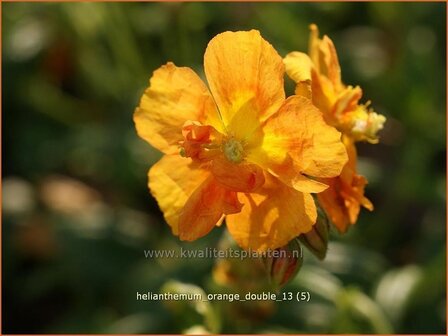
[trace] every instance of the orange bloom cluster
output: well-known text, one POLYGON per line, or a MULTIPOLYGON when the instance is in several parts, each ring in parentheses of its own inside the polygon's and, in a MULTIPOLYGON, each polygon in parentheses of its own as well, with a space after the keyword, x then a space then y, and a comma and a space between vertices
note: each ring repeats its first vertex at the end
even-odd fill
MULTIPOLYGON (((327 78, 329 68, 319 70, 313 64, 313 57, 293 54, 283 60, 272 46, 256 30, 220 33, 210 41, 204 54, 204 69, 208 85, 190 68, 177 66, 170 62, 155 71, 133 116, 138 135, 165 154, 149 171, 149 187, 173 232, 182 240, 192 241, 205 235, 225 221, 228 231, 242 248, 260 251, 282 247, 296 237, 311 230, 317 219, 316 204, 311 194, 325 195, 318 201, 331 207, 340 195, 347 195, 347 200, 370 207, 370 203, 362 196, 365 180, 351 171, 356 169, 356 152, 350 152, 354 141, 364 139, 375 141, 373 112, 367 111, 365 106, 356 105, 360 90, 338 84, 330 89, 331 81, 327 78), (334 117, 344 114, 344 125, 331 121, 329 100, 343 93, 335 90, 356 90, 347 101, 347 107, 339 107, 334 117), (287 73, 298 83, 295 95, 286 98, 284 88, 285 64, 287 73), (324 104, 319 97, 328 94, 324 104)), ((358 216, 352 211, 352 218, 358 216)))
POLYGON ((337 229, 342 233, 346 232, 349 226, 356 223, 361 206, 371 211, 373 210, 373 205, 364 195, 364 189, 367 182, 366 178, 357 174, 357 155, 355 142, 359 141, 378 142, 377 132, 382 129, 386 118, 368 108, 369 103, 363 105, 359 103, 363 93, 359 86, 354 87, 344 85, 341 78, 341 71, 335 47, 331 39, 325 36, 320 40, 317 25, 310 25, 311 31, 308 55, 300 52, 293 52, 287 55, 284 60, 287 74, 297 83, 295 94, 305 96, 312 99, 313 103, 322 112, 326 122, 339 130, 342 134, 342 140, 346 148, 349 159, 339 176, 333 178, 320 180, 330 187, 318 195, 319 202, 337 229))

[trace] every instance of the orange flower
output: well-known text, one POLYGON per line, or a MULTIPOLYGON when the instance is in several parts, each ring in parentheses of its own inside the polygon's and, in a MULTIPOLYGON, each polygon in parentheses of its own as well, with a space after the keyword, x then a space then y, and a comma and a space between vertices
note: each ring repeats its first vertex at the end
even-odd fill
POLYGON ((139 136, 164 153, 164 157, 149 170, 149 186, 174 234, 182 240, 192 241, 205 235, 226 218, 228 230, 241 247, 260 251, 283 246, 296 236, 311 229, 316 219, 316 209, 311 193, 321 192, 328 186, 311 178, 326 178, 339 175, 347 159, 346 149, 340 140, 340 133, 326 124, 320 113, 306 97, 294 96, 286 99, 283 86, 284 66, 281 58, 272 46, 261 37, 258 31, 246 32, 225 32, 210 40, 204 56, 204 67, 210 90, 190 68, 178 67, 170 62, 155 71, 134 115, 135 124, 139 136))
POLYGON ((350 224, 355 224, 359 214, 361 206, 371 211, 373 210, 373 205, 364 195, 364 189, 367 182, 366 177, 356 174, 356 149, 353 140, 343 134, 343 141, 346 147, 349 158, 349 160, 343 169, 339 177, 326 179, 322 179, 323 182, 329 185, 329 188, 317 196, 320 204, 338 230, 342 233, 346 232, 350 224))
POLYGON ((364 177, 357 174, 356 165, 357 157, 354 142, 363 140, 372 143, 378 143, 377 132, 382 129, 386 118, 368 108, 369 103, 363 105, 359 103, 362 93, 360 86, 355 87, 343 85, 341 78, 341 71, 335 47, 331 39, 325 36, 320 40, 317 25, 310 25, 311 31, 309 49, 309 55, 298 52, 293 52, 287 55, 284 60, 287 74, 296 82, 296 94, 311 98, 314 105, 322 111, 325 120, 328 124, 337 128, 344 135, 343 140, 349 154, 349 160, 339 177, 321 180, 330 186, 327 190, 317 196, 319 201, 327 214, 340 232, 345 232, 350 224, 354 224, 357 219, 361 205, 369 210, 373 210, 373 206, 369 200, 363 196, 367 181, 364 177))
POLYGON ((335 127, 343 133, 357 141, 364 140, 373 143, 378 143, 377 132, 382 129, 386 118, 368 108, 369 102, 365 105, 358 103, 362 96, 362 89, 358 86, 354 87, 343 85, 341 78, 341 71, 335 47, 331 39, 325 36, 320 40, 317 25, 310 25, 311 30, 309 48, 309 55, 299 52, 289 53, 284 60, 287 74, 297 83, 296 94, 307 96, 312 99, 313 103, 321 110, 327 123, 335 127))

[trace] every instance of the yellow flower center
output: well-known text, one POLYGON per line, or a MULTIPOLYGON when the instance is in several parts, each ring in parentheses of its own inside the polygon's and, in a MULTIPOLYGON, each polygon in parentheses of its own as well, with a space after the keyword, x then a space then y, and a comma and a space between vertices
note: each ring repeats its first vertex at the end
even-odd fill
POLYGON ((223 143, 223 151, 225 156, 230 162, 235 163, 239 163, 243 160, 244 156, 244 149, 242 143, 237 140, 233 138, 230 138, 229 140, 223 143))

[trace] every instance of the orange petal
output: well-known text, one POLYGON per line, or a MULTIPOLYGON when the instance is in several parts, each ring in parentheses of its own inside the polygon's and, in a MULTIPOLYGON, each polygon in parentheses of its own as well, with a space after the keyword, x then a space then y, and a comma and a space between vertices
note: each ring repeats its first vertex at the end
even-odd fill
POLYGON ((249 149, 248 160, 256 163, 266 170, 270 170, 283 179, 293 179, 298 176, 297 180, 286 184, 292 185, 298 190, 307 190, 299 187, 302 182, 310 182, 300 178, 299 174, 315 177, 331 177, 338 176, 347 161, 347 155, 345 147, 341 141, 341 134, 332 127, 328 126, 323 119, 321 112, 314 107, 309 99, 299 96, 293 96, 288 98, 278 112, 267 121, 262 130, 262 141, 258 144, 252 144, 253 148, 249 149))
POLYGON ((311 29, 310 36, 310 48, 309 52, 311 59, 317 70, 319 74, 326 76, 330 80, 334 86, 338 88, 342 86, 341 77, 341 71, 337 54, 336 49, 331 39, 327 36, 325 36, 321 39, 318 38, 319 33, 316 25, 311 25, 310 28, 311 29))
POLYGON ((322 75, 319 75, 317 71, 313 69, 312 74, 312 81, 311 85, 312 97, 313 104, 323 113, 324 118, 328 124, 334 126, 338 124, 338 120, 336 118, 333 114, 333 107, 337 99, 337 95, 334 90, 334 88, 329 79, 322 75))
POLYGON ((229 232, 242 248, 260 251, 264 251, 268 249, 274 249, 285 245, 292 239, 302 233, 310 231, 317 218, 316 208, 313 199, 310 194, 301 193, 287 186, 271 177, 269 185, 265 185, 259 193, 243 194, 238 194, 240 201, 244 204, 241 212, 237 214, 227 216, 226 221, 229 232))
POLYGON ((361 206, 371 211, 373 210, 373 205, 364 195, 364 190, 367 180, 362 176, 356 174, 354 170, 352 170, 352 166, 349 162, 344 168, 340 176, 332 179, 324 179, 324 182, 328 184, 329 188, 318 195, 319 202, 337 229, 342 233, 346 232, 349 226, 356 223, 360 210, 361 206))
POLYGON ((218 106, 225 125, 240 125, 240 122, 232 122, 233 118, 238 118, 241 109, 245 110, 246 117, 248 111, 253 111, 254 115, 250 119, 263 121, 275 112, 280 106, 285 98, 283 81, 284 69, 282 59, 271 45, 263 39, 258 31, 253 31, 225 32, 214 37, 209 43, 204 56, 204 66, 207 79, 214 98, 218 106))
POLYGON ((193 241, 208 234, 216 225, 220 225, 224 214, 233 214, 239 212, 242 206, 239 202, 236 193, 228 190, 220 185, 213 177, 208 177, 194 192, 190 197, 181 213, 179 220, 179 236, 181 240, 193 241))
POLYGON ((339 232, 344 233, 346 232, 350 224, 350 219, 344 201, 342 197, 339 193, 339 187, 340 183, 338 177, 330 179, 325 179, 325 183, 329 184, 329 188, 323 192, 317 195, 319 203, 326 213, 333 224, 338 230, 339 232))
POLYGON ((209 123, 216 127, 221 127, 215 104, 206 86, 200 78, 196 75, 192 69, 184 67, 177 67, 170 62, 155 71, 150 81, 150 86, 146 90, 134 114, 134 122, 139 136, 164 153, 174 153, 178 152, 178 143, 183 139, 181 131, 184 123, 188 120, 195 120, 209 123))
POLYGON ((334 86, 339 86, 341 83, 341 71, 335 46, 332 41, 328 36, 324 36, 321 40, 319 37, 319 32, 318 28, 315 24, 311 24, 310 27, 309 50, 308 52, 312 62, 318 74, 322 75, 328 78, 334 86))
POLYGON ((237 164, 229 162, 226 158, 218 158, 213 160, 211 170, 216 179, 223 185, 232 190, 243 192, 253 192, 263 185, 265 180, 263 170, 258 166, 244 162, 237 164))
POLYGON ((310 28, 309 47, 308 53, 314 65, 318 72, 319 72, 319 48, 321 41, 321 39, 319 39, 319 30, 317 26, 318 25, 312 24, 308 27, 310 28))
POLYGON ((312 94, 311 89, 311 79, 312 63, 308 55, 304 53, 298 52, 290 52, 284 59, 285 68, 286 72, 291 79, 296 83, 295 94, 300 95, 310 98, 312 94))
POLYGON ((301 192, 308 193, 319 193, 327 189, 328 185, 316 180, 311 179, 297 172, 300 169, 294 168, 294 164, 288 159, 289 164, 284 164, 280 167, 278 167, 277 172, 270 170, 268 171, 276 177, 281 181, 287 185, 301 192))
POLYGON ((343 113, 355 110, 358 104, 358 103, 362 96, 362 89, 358 86, 354 87, 348 86, 340 92, 334 105, 333 110, 333 114, 339 118, 343 113))
POLYGON ((219 143, 222 135, 209 125, 202 125, 201 123, 194 121, 187 121, 182 128, 182 132, 184 140, 180 142, 182 156, 189 157, 196 160, 206 161, 209 160, 220 153, 219 146, 214 145, 213 142, 219 143))
MULTIPOLYGON (((373 205, 370 200, 367 199, 364 195, 364 190, 367 183, 367 179, 363 176, 355 174, 352 181, 351 189, 348 193, 349 196, 345 198, 352 200, 352 203, 356 203, 370 211, 373 211, 373 205)), ((351 217, 355 219, 351 221, 353 225, 357 219, 357 214, 356 217, 351 217)))
POLYGON ((342 141, 345 145, 348 157, 348 161, 346 165, 348 168, 348 170, 345 166, 343 170, 341 174, 345 172, 351 172, 355 173, 357 169, 357 152, 355 144, 352 138, 348 137, 350 136, 343 135, 342 137, 342 141))
POLYGON ((187 201, 193 193, 207 178, 211 176, 210 172, 201 168, 198 164, 193 163, 191 159, 187 158, 183 158, 178 155, 166 155, 151 168, 148 175, 149 179, 149 187, 152 194, 157 201, 163 213, 166 220, 171 227, 174 234, 178 235, 178 229, 179 217, 187 201))
POLYGON ((312 64, 309 56, 304 53, 300 52, 291 52, 284 58, 285 70, 287 74, 294 82, 299 83, 297 82, 311 81, 311 74, 312 64))
POLYGON ((336 49, 332 41, 328 36, 324 36, 320 45, 320 50, 321 64, 324 63, 326 67, 321 67, 320 71, 328 77, 336 88, 342 85, 341 78, 341 71, 336 50, 336 49))
POLYGON ((335 47, 332 41, 326 36, 322 39, 319 38, 319 31, 317 25, 314 24, 310 25, 309 55, 313 65, 312 76, 312 98, 314 105, 320 109, 324 114, 325 119, 330 125, 337 126, 337 121, 333 115, 333 107, 341 90, 343 90, 344 86, 341 80, 341 71, 335 47))

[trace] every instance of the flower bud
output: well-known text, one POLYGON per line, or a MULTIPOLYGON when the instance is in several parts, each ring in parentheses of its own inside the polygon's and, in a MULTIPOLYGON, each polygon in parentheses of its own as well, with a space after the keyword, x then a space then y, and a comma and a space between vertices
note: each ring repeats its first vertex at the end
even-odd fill
POLYGON ((299 237, 300 241, 317 257, 321 260, 325 258, 328 246, 329 230, 329 220, 327 216, 323 210, 318 206, 318 214, 316 223, 308 233, 302 234, 299 237))
POLYGON ((271 282, 274 286, 278 288, 285 285, 291 280, 293 279, 300 269, 303 263, 302 254, 302 250, 298 239, 294 239, 287 244, 287 245, 269 252, 270 253, 263 258, 265 267, 271 282))

